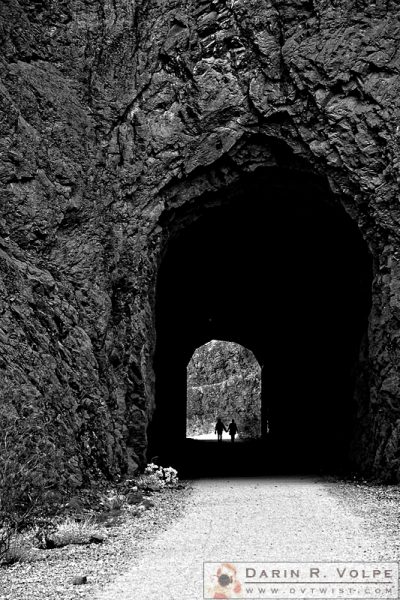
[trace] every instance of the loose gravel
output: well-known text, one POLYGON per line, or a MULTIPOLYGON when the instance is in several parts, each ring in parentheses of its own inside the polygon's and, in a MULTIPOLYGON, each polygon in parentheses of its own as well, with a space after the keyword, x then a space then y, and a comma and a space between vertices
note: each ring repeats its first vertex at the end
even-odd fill
POLYGON ((349 489, 348 497, 340 490, 334 491, 335 484, 306 478, 284 479, 273 478, 257 479, 205 480, 196 482, 184 516, 158 537, 141 558, 133 561, 131 569, 96 596, 96 600, 200 600, 203 596, 202 581, 203 561, 229 562, 236 561, 362 561, 399 560, 398 538, 389 527, 387 536, 382 536, 374 520, 370 519, 367 504, 372 500, 362 493, 350 502, 354 490, 349 489), (360 503, 365 505, 362 511, 358 510, 360 503))
POLYGON ((0 600, 73 600, 80 598, 87 600, 200 600, 202 596, 202 577, 203 561, 322 561, 399 560, 400 552, 399 522, 400 516, 400 486, 375 486, 364 483, 320 480, 307 478, 243 478, 198 481, 182 489, 168 490, 152 496, 153 505, 139 517, 124 519, 120 525, 110 528, 107 541, 100 545, 70 546, 61 549, 38 551, 32 561, 0 569, 0 600), (86 576, 87 584, 73 585, 73 579, 86 576))
POLYGON ((106 532, 107 538, 102 544, 74 545, 48 550, 36 550, 27 561, 0 568, 0 600, 65 600, 88 599, 130 567, 132 561, 145 554, 155 537, 183 514, 186 500, 191 495, 191 486, 187 484, 179 489, 165 489, 161 492, 152 494, 151 501, 154 505, 147 509, 139 516, 131 516, 127 514, 120 519, 118 524, 101 531, 106 532), (75 585, 82 578, 86 578, 86 583, 75 585))

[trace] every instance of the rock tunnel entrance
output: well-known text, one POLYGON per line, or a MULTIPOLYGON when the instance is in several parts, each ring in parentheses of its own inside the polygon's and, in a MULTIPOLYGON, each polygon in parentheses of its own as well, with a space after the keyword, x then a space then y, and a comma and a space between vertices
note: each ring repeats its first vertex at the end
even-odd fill
POLYGON ((297 464, 302 469, 343 467, 346 463, 355 425, 356 404, 360 349, 367 330, 371 288, 371 259, 357 226, 333 197, 325 179, 306 173, 290 173, 277 168, 259 170, 243 180, 233 193, 220 191, 201 205, 196 204, 175 215, 175 221, 180 224, 169 238, 159 270, 156 303, 157 345, 155 359, 156 391, 156 409, 149 433, 150 451, 182 468, 190 455, 184 449, 186 418, 186 366, 195 348, 211 339, 222 339, 242 344, 254 353, 262 368, 262 430, 264 445, 255 452, 260 470, 297 464))

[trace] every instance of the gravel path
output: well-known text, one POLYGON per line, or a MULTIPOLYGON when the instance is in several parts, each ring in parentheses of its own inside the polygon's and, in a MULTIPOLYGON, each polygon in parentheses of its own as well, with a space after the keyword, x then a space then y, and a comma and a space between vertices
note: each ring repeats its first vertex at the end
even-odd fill
POLYGON ((74 545, 48 550, 30 550, 26 560, 7 567, 0 567, 0 600, 81 600, 92 599, 99 589, 111 584, 118 575, 127 571, 134 560, 143 555, 159 533, 167 528, 184 512, 187 498, 191 493, 190 487, 165 489, 160 493, 156 493, 151 496, 153 506, 141 513, 139 517, 130 516, 128 512, 115 519, 115 524, 103 529, 99 529, 99 533, 108 535, 104 544, 74 545), (87 585, 73 585, 73 579, 78 576, 87 576, 87 585))
POLYGON ((374 527, 368 519, 368 515, 357 509, 358 500, 353 502, 338 495, 334 484, 299 477, 287 478, 204 480, 196 482, 184 514, 154 541, 142 556, 132 562, 130 570, 96 596, 96 600, 199 600, 203 597, 202 582, 203 561, 328 561, 399 560, 398 531, 388 535, 384 527, 374 527))

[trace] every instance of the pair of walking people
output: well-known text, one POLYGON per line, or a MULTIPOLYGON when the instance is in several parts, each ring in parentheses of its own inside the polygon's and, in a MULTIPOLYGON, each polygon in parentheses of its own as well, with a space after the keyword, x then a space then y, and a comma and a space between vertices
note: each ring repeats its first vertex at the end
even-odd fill
POLYGON ((238 432, 238 428, 233 418, 227 429, 221 419, 222 418, 218 418, 215 427, 215 433, 217 434, 217 438, 218 442, 222 441, 222 435, 223 431, 228 432, 231 438, 231 442, 235 442, 235 437, 238 432))

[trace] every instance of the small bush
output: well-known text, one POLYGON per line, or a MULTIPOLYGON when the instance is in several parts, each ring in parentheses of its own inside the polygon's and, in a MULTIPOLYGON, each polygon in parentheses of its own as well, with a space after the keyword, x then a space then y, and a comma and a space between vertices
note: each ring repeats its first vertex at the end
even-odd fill
POLYGON ((48 513, 54 513, 60 502, 61 497, 57 489, 59 477, 59 455, 55 442, 51 438, 46 424, 36 416, 30 415, 22 419, 11 406, 3 406, 0 410, 0 561, 7 558, 11 550, 12 543, 18 533, 32 526, 38 518, 43 518, 48 513))
POLYGON ((1 560, 1 564, 11 565, 18 562, 25 562, 30 560, 32 556, 32 541, 29 536, 21 534, 14 534, 9 541, 8 546, 6 552, 3 552, 1 560))
POLYGON ((126 506, 127 500, 126 496, 123 494, 114 493, 110 492, 109 494, 101 499, 101 504, 104 509, 108 511, 116 510, 120 510, 126 506))
POLYGON ((94 523, 92 519, 86 519, 79 522, 71 518, 68 518, 58 524, 50 539, 54 547, 58 548, 70 545, 82 545, 91 543, 93 541, 101 541, 104 536, 102 530, 94 523))
POLYGON ((145 475, 152 476, 156 477, 161 483, 168 485, 174 485, 178 483, 178 473, 174 468, 170 467, 164 467, 157 465, 153 463, 149 463, 144 471, 145 475))
POLYGON ((161 491, 166 484, 163 480, 159 478, 156 474, 151 473, 149 474, 139 475, 137 478, 137 482, 139 489, 149 492, 155 492, 161 491))

